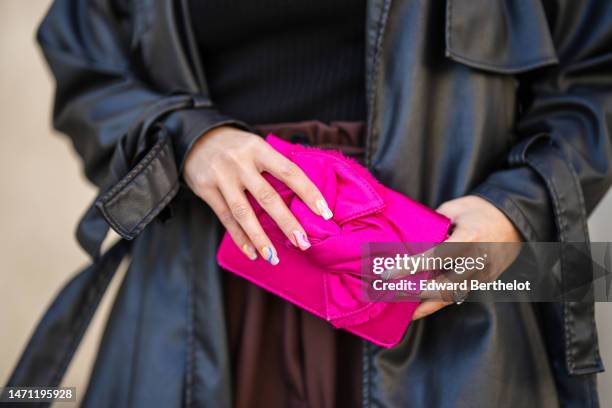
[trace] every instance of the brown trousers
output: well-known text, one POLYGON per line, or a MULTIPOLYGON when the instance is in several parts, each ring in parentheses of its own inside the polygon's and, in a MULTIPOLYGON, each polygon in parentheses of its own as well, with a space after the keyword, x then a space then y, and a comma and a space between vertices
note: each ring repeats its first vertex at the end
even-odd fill
MULTIPOLYGON (((227 333, 233 373, 233 388, 234 406, 238 408, 306 408, 361 407, 361 340, 350 333, 333 328, 329 323, 307 312, 227 271, 223 276, 226 308, 227 333)), ((339 150, 357 160, 361 159, 363 152, 364 125, 360 122, 334 122, 329 125, 314 121, 256 126, 257 131, 264 136, 270 133, 292 142, 339 150)))

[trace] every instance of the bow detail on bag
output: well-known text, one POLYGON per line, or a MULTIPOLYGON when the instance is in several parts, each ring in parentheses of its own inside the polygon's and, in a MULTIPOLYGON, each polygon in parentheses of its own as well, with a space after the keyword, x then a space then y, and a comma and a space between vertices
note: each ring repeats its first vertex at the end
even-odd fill
MULTIPOLYGON (((271 146, 298 165, 322 193, 335 216, 327 221, 315 213, 287 186, 269 174, 264 176, 281 197, 303 227, 312 245, 308 250, 302 251, 293 245, 253 197, 249 199, 262 226, 275 245, 281 262, 275 267, 260 259, 253 262, 246 258, 226 234, 218 253, 218 259, 221 266, 250 280, 262 287, 325 319, 338 328, 344 328, 381 345, 390 346, 399 341, 418 303, 414 302, 384 302, 382 296, 373 300, 365 297, 369 283, 362 273, 363 245, 370 242, 441 242, 446 238, 449 220, 429 209, 383 186, 361 165, 337 152, 292 144, 270 134, 266 139, 271 146)), ((425 275, 415 275, 409 279, 425 279, 425 275)))

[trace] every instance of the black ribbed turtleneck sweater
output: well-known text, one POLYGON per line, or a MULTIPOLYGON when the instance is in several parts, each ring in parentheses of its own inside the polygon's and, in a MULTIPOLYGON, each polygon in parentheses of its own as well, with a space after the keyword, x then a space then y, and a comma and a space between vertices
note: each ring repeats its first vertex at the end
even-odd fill
POLYGON ((191 16, 211 97, 221 112, 251 124, 274 123, 307 120, 319 120, 325 122, 337 120, 365 120, 365 82, 364 75, 365 53, 365 0, 191 0, 191 16))

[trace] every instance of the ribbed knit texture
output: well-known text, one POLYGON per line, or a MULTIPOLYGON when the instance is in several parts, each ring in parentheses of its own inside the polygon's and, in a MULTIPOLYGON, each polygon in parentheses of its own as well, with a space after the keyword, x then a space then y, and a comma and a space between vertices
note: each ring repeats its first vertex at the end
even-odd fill
POLYGON ((192 0, 190 4, 194 27, 212 99, 223 113, 252 124, 310 120, 330 121, 337 120, 365 120, 365 50, 365 0, 192 0))

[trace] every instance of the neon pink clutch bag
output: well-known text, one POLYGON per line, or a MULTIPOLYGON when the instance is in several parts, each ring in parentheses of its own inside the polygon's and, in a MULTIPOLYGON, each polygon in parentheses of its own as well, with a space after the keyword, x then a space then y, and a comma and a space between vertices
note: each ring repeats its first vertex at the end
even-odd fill
POLYGON ((304 228, 312 245, 308 250, 304 251, 294 247, 264 210, 251 198, 251 203, 264 229, 276 247, 280 261, 275 267, 259 257, 256 261, 249 260, 226 232, 217 254, 217 260, 221 267, 238 275, 300 307, 330 322, 333 326, 347 330, 380 346, 391 347, 400 342, 419 302, 399 301, 368 301, 365 297, 361 269, 362 244, 369 242, 413 242, 438 243, 446 240, 450 223, 446 217, 382 185, 362 166, 338 153, 289 143, 272 135, 267 136, 268 143, 299 166, 321 191, 334 215, 332 219, 326 220, 314 213, 284 184, 266 173, 266 178, 278 192, 304 228))

